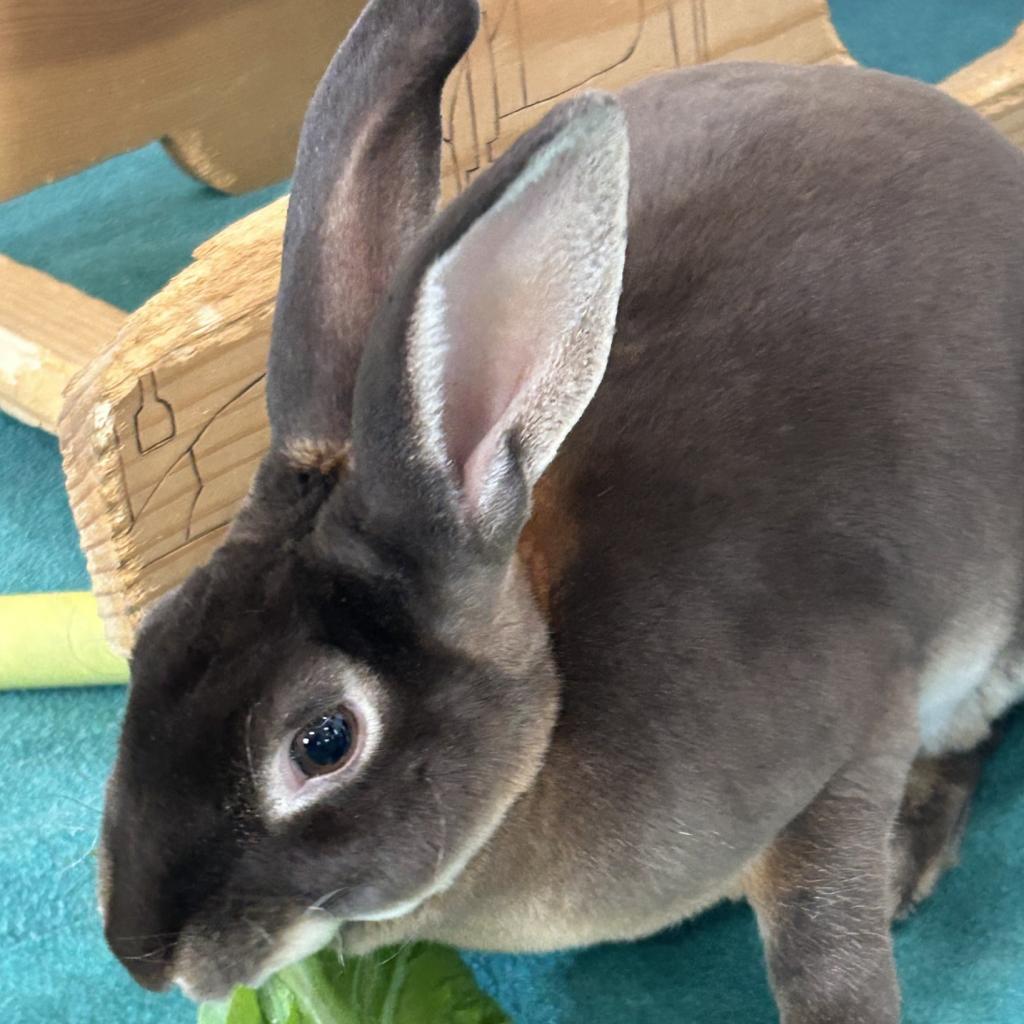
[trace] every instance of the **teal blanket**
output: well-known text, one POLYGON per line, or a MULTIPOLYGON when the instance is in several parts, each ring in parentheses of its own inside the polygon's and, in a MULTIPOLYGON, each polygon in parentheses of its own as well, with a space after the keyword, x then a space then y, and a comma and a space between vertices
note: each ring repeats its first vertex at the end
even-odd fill
MULTIPOLYGON (((156 996, 138 990, 103 947, 94 906, 92 856, 104 780, 114 748, 123 690, 0 693, 0 1019, 6 1024, 186 1024, 195 1018, 190 1005, 178 995, 156 996)), ((520 1024, 737 1024, 775 1020, 752 916, 744 906, 728 906, 641 943, 547 956, 470 956, 480 979, 520 1024)), ((910 1024, 1008 1024, 1024 1018, 1024 717, 1019 714, 987 771, 960 867, 947 877, 929 903, 897 932, 897 947, 910 1024)), ((217 196, 180 174, 158 147, 150 147, 0 206, 0 250, 125 308, 135 308, 187 262, 192 249, 210 234, 284 191, 282 186, 236 200, 217 196)), ((1006 38, 1024 17, 1024 0, 832 0, 835 24, 860 61, 935 82, 1006 38)), ((84 588, 88 582, 63 491, 55 441, 0 416, 0 592, 84 588)))

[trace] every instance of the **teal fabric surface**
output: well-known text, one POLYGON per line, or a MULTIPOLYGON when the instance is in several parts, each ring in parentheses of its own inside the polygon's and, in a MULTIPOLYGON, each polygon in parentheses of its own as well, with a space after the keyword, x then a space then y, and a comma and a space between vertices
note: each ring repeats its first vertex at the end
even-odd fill
MULTIPOLYGON (((194 1019, 192 1008, 178 995, 154 996, 137 989, 104 949, 94 909, 92 846, 123 699, 121 690, 0 693, 0 1019, 9 1024, 137 1022, 141 1024, 184 1024, 194 1019)), ((960 868, 945 879, 934 899, 896 933, 909 1024, 1007 1024, 1024 1020, 1024 796, 1024 715, 1018 715, 987 771, 960 868)), ((570 1024, 766 1022, 775 1019, 750 911, 730 905, 644 942, 548 956, 470 956, 479 977, 521 1024, 570 1024)), ((127 309, 139 305, 187 262, 196 243, 281 192, 281 186, 242 198, 218 197, 181 174, 155 145, 0 206, 0 251, 42 269, 127 309)), ((88 582, 63 491, 55 441, 0 416, 0 593, 85 587, 88 582)), ((833 0, 834 22, 860 62, 936 81, 1006 38, 1024 17, 1023 0, 833 0)))

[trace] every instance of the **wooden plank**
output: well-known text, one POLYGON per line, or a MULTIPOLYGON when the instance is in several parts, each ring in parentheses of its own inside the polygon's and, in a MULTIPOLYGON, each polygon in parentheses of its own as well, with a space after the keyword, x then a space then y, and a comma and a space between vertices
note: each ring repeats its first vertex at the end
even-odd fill
POLYGON ((655 73, 686 65, 724 59, 758 59, 805 63, 853 63, 829 20, 825 0, 655 0, 485 0, 480 34, 450 78, 442 103, 445 144, 443 158, 442 197, 449 201, 482 169, 499 157, 518 136, 537 122, 557 103, 586 87, 615 90, 655 73))
POLYGON ((1009 42, 977 60, 949 78, 942 84, 942 88, 961 101, 973 107, 990 119, 1009 139, 1024 148, 1024 23, 1009 42))
POLYGON ((173 156, 188 171, 219 190, 241 193, 290 175, 302 115, 324 66, 362 7, 361 0, 88 0, 0 0, 0 200, 72 173, 101 160, 161 138, 173 156))
MULTIPOLYGON (((59 428, 71 501, 111 642, 126 651, 143 607, 209 556, 235 512, 268 439, 261 393, 287 200, 282 199, 236 223, 198 249, 194 263, 127 321, 115 344, 73 383, 59 428)), ((731 56, 825 63, 850 62, 819 0, 660 0, 600 0, 599 7, 577 0, 485 0, 482 32, 449 80, 442 102, 443 137, 442 194, 448 200, 560 99, 590 85, 617 88, 666 67, 731 56)))
POLYGON ((71 383, 59 429, 68 489, 100 609, 115 649, 125 652, 142 607, 182 578, 193 565, 209 556, 233 515, 268 439, 262 392, 270 324, 279 272, 279 254, 285 207, 283 199, 222 231, 197 251, 197 260, 127 320, 114 342, 71 383))
POLYGON ((126 318, 125 313, 37 270, 0 255, 0 409, 28 424, 54 432, 62 402, 63 390, 72 377, 113 340, 126 318))

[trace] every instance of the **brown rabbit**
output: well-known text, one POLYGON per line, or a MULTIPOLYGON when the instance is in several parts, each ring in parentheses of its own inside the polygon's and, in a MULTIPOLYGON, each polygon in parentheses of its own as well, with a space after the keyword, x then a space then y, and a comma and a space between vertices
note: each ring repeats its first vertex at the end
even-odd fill
POLYGON ((888 931, 895 903, 925 891, 955 838, 973 774, 960 771, 945 795, 940 756, 972 748, 1022 689, 1017 648, 1024 560, 1024 157, 978 117, 930 87, 863 69, 727 64, 667 73, 612 98, 593 93, 560 106, 438 216, 439 90, 478 24, 473 0, 373 0, 326 73, 306 118, 290 205, 268 378, 273 443, 226 544, 148 617, 132 655, 133 682, 104 822, 100 893, 110 945, 141 984, 214 999, 334 940, 355 952, 414 936, 485 949, 541 950, 644 936, 741 890, 755 907, 784 1024, 892 1024, 900 1002, 888 931), (912 763, 931 756, 898 821, 912 763))

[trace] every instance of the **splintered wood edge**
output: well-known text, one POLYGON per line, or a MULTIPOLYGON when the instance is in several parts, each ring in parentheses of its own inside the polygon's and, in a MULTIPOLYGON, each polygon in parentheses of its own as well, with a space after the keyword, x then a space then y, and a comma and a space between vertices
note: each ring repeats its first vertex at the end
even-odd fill
POLYGON ((279 254, 287 206, 287 196, 229 226, 197 249, 194 261, 129 318, 105 350, 73 378, 68 387, 58 429, 69 498, 109 642, 120 654, 130 650, 133 631, 148 597, 141 584, 142 566, 131 552, 130 533, 132 525, 129 497, 122 471, 119 440, 114 425, 115 410, 134 392, 142 375, 159 359, 161 367, 188 361, 204 344, 227 345, 249 331, 254 321, 265 319, 269 328, 279 272, 279 254))
POLYGON ((128 314, 42 272, 0 254, 0 409, 29 425, 55 432, 64 389, 71 378, 113 340, 128 314))

